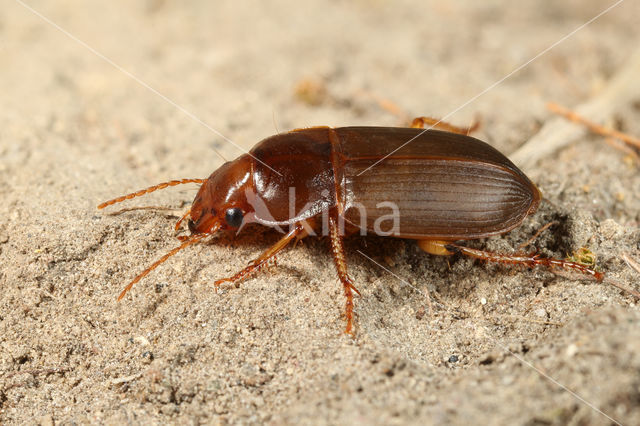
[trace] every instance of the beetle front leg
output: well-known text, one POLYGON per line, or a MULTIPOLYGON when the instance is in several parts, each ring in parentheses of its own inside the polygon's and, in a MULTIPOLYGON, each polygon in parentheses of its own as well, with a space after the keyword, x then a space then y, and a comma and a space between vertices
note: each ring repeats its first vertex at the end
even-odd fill
POLYGON ((344 250, 343 238, 340 232, 337 215, 330 215, 329 220, 330 241, 334 263, 339 278, 344 288, 344 294, 346 298, 345 313, 347 324, 345 329, 345 333, 351 334, 353 323, 353 290, 359 295, 361 294, 354 285, 352 280, 349 276, 347 272, 346 256, 344 250))
POLYGON ((307 231, 302 223, 299 223, 294 225, 284 237, 262 253, 258 258, 253 261, 246 267, 231 277, 219 279, 213 283, 217 287, 226 282, 230 283, 234 283, 247 277, 261 269, 293 240, 303 238, 307 235, 307 231))
POLYGON ((426 125, 431 126, 436 129, 447 131, 464 135, 468 135, 473 132, 477 130, 480 126, 480 122, 476 120, 474 122, 470 127, 461 127, 455 126, 451 124, 431 117, 426 117, 418 117, 413 120, 410 127, 415 128, 424 128, 426 125))

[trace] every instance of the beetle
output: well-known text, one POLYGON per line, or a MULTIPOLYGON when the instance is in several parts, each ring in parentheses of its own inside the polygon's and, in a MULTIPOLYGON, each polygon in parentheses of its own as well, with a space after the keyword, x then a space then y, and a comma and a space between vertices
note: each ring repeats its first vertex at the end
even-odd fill
POLYGON ((537 210, 543 196, 530 179, 505 156, 488 144, 468 135, 469 131, 428 117, 417 117, 410 127, 315 127, 295 130, 266 138, 245 154, 221 166, 206 179, 183 179, 166 182, 99 204, 98 209, 170 186, 196 182, 201 185, 191 207, 176 224, 176 231, 186 218, 191 236, 180 237, 182 242, 134 278, 119 295, 118 301, 143 277, 180 250, 220 231, 241 231, 246 224, 253 223, 282 230, 283 237, 235 275, 217 280, 214 284, 236 283, 262 268, 291 242, 312 235, 324 235, 329 237, 333 261, 346 298, 346 333, 353 331, 353 293, 359 293, 348 273, 343 238, 359 232, 416 240, 419 247, 430 254, 443 255, 461 254, 488 261, 534 266, 539 265, 572 269, 602 281, 603 274, 577 262, 522 254, 499 254, 466 247, 456 242, 506 233, 516 227, 537 210))

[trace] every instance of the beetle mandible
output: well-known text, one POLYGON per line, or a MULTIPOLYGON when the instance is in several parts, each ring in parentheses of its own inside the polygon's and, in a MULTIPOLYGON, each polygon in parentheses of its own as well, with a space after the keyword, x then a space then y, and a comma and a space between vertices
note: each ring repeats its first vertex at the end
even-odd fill
POLYGON ((498 254, 458 245, 455 241, 477 239, 508 232, 522 223, 525 218, 536 211, 541 199, 541 192, 508 158, 489 145, 468 135, 469 131, 428 117, 418 117, 409 128, 379 127, 315 127, 295 130, 267 138, 257 144, 250 152, 222 165, 206 179, 184 179, 167 182, 99 204, 100 208, 177 184, 196 183, 201 185, 190 209, 176 224, 176 230, 186 218, 191 235, 182 238, 182 244, 173 249, 134 278, 118 296, 120 301, 134 284, 180 250, 222 230, 239 230, 249 222, 284 230, 284 236, 241 271, 230 277, 217 280, 214 285, 237 282, 263 267, 292 241, 311 235, 325 235, 329 237, 334 263, 346 297, 346 332, 351 334, 353 327, 353 292, 359 293, 348 274, 343 239, 348 234, 371 232, 391 237, 417 240, 419 247, 430 254, 447 255, 458 253, 488 261, 535 266, 558 267, 575 270, 602 281, 603 274, 576 262, 524 254, 498 254), (389 212, 385 203, 394 206, 393 227, 385 232, 380 229, 380 220, 386 218, 389 212), (445 130, 424 129, 425 124, 445 130))

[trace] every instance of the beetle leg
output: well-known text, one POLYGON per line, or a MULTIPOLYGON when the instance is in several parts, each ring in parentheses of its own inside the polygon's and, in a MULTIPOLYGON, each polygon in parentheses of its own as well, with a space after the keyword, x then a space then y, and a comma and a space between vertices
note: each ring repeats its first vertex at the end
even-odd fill
POLYGON ((343 238, 340 234, 338 222, 336 215, 330 215, 329 220, 329 225, 331 248, 335 266, 340 280, 344 288, 344 294, 346 298, 345 314, 347 322, 345 333, 351 334, 353 322, 353 296, 352 289, 360 296, 360 293, 354 285, 352 280, 347 273, 347 267, 344 249, 343 238))
POLYGON ((213 283, 217 287, 224 282, 234 283, 256 272, 263 267, 292 241, 296 238, 304 238, 307 234, 305 227, 301 222, 293 226, 286 235, 272 246, 263 252, 258 258, 253 261, 246 267, 231 277, 219 279, 213 283))
POLYGON ((559 259, 541 257, 535 254, 524 254, 520 253, 510 254, 495 253, 467 247, 458 245, 454 243, 441 241, 428 241, 433 251, 425 249, 427 245, 422 243, 425 240, 419 242, 420 247, 427 252, 434 254, 452 254, 459 253, 474 258, 491 262, 510 264, 520 264, 532 268, 536 266, 544 266, 551 269, 557 267, 568 270, 571 270, 594 277, 598 282, 604 280, 604 274, 586 266, 580 263, 559 259))
POLYGON ((437 119, 429 117, 416 117, 412 122, 410 127, 415 128, 424 128, 426 124, 434 128, 451 132, 460 134, 467 135, 477 130, 480 126, 480 122, 476 120, 474 122, 471 126, 466 128, 462 127, 455 126, 451 124, 437 119))

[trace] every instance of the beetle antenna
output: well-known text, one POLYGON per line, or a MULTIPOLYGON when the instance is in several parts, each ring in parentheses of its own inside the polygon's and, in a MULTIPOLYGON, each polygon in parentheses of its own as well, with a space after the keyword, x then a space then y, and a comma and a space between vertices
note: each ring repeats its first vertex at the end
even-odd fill
POLYGON ((97 206, 98 209, 102 209, 110 205, 114 204, 130 199, 144 195, 159 190, 172 186, 181 185, 179 184, 196 183, 201 184, 207 181, 204 179, 192 179, 188 179, 174 180, 166 182, 161 183, 126 195, 118 197, 108 201, 104 202, 97 206))
POLYGON ((189 236, 181 245, 176 247, 167 253, 155 262, 132 280, 122 291, 118 297, 119 302, 133 286, 135 284, 164 262, 169 258, 174 255, 178 252, 187 247, 198 242, 210 234, 204 233, 202 234, 197 234, 189 236))

